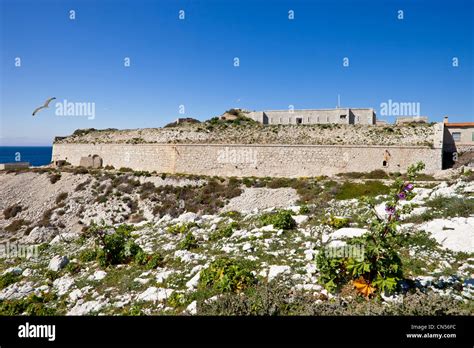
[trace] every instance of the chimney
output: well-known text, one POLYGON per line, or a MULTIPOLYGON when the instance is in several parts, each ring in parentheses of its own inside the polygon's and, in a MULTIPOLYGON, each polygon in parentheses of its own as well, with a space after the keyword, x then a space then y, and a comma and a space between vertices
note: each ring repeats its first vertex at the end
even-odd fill
POLYGON ((448 123, 448 116, 444 116, 443 124, 444 122, 444 124, 448 123))

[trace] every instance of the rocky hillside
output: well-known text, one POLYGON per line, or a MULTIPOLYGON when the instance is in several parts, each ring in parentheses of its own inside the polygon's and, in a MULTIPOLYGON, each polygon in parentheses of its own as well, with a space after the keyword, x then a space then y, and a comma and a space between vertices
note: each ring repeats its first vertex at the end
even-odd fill
POLYGON ((470 172, 441 181, 416 181, 413 212, 405 216, 399 232, 403 237, 400 247, 404 276, 395 293, 366 302, 349 287, 328 293, 321 282, 321 271, 315 260, 328 246, 344 246, 350 239, 363 235, 369 228, 368 207, 358 200, 361 195, 373 197, 379 215, 385 214, 384 202, 393 178, 372 179, 367 178, 257 179, 244 179, 154 175, 148 173, 64 168, 60 171, 48 169, 0 173, 0 216, 1 244, 37 245, 37 254, 30 257, 5 257, 0 260, 0 314, 77 315, 107 314, 120 315, 182 314, 301 314, 318 315, 349 314, 471 314, 474 292, 474 178, 470 172))
POLYGON ((268 125, 264 126, 256 123, 239 123, 235 121, 210 121, 200 124, 192 124, 186 123, 175 127, 163 128, 153 128, 129 130, 78 130, 73 135, 63 138, 58 138, 54 143, 227 143, 250 144, 258 143, 265 144, 304 144, 347 145, 422 145, 429 146, 434 143, 434 125, 425 124, 373 126, 351 125, 268 125))

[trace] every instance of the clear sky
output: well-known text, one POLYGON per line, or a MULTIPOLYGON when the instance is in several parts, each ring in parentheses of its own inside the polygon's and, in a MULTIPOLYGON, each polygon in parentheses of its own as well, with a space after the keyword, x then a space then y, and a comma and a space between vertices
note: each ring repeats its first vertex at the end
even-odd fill
POLYGON ((159 127, 179 117, 194 117, 203 121, 235 106, 252 110, 299 108, 330 108, 336 106, 338 93, 341 97, 341 106, 375 108, 378 117, 393 122, 393 116, 380 116, 380 104, 388 101, 420 103, 421 115, 428 115, 431 121, 439 121, 447 114, 452 122, 474 121, 474 41, 474 8, 472 0, 445 0, 304 1, 196 0, 189 1, 111 0, 54 1, 50 0, 0 0, 0 84, 0 145, 49 145, 55 135, 67 135, 79 128, 126 128, 159 127), (63 101, 95 103, 95 118, 56 115, 55 102, 63 101), (58 98, 47 108, 32 118, 31 112, 52 96, 58 98), (185 20, 179 20, 179 10, 185 10, 185 20), (123 66, 125 57, 130 57, 130 67, 123 66), (234 67, 234 57, 239 57, 240 66, 234 67), (290 10, 294 10, 294 20, 287 18, 290 10), (343 67, 344 57, 349 58, 349 66, 343 67), (75 10, 75 20, 70 19, 70 10, 75 10), (453 67, 453 57, 458 58, 458 67, 453 67), (180 105, 184 105, 185 114, 180 114, 180 105))

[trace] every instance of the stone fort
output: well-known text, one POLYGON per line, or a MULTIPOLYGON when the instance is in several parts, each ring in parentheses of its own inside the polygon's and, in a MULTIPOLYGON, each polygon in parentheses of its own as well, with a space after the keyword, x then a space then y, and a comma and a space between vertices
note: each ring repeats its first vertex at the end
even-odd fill
MULTIPOLYGON (((100 165, 162 173, 177 173, 216 176, 295 177, 307 177, 350 172, 366 172, 380 169, 390 172, 404 172, 410 164, 422 161, 426 164, 425 172, 432 173, 443 168, 443 145, 444 123, 419 126, 394 126, 388 127, 344 124, 328 126, 314 125, 271 125, 270 121, 268 126, 203 128, 204 123, 185 127, 94 131, 87 134, 58 138, 53 145, 52 162, 66 161, 76 166, 89 162, 94 163, 92 159, 87 160, 83 157, 100 158, 100 165)), ((353 109, 337 110, 345 113, 347 123, 352 119, 370 123, 370 109, 359 113, 353 109)), ((269 116, 280 118, 278 113, 269 116)), ((335 119, 341 115, 331 114, 335 119)))
POLYGON ((254 111, 247 114, 247 117, 263 124, 347 124, 351 124, 376 125, 376 115, 374 109, 368 108, 336 108, 334 109, 320 109, 278 110, 254 111))

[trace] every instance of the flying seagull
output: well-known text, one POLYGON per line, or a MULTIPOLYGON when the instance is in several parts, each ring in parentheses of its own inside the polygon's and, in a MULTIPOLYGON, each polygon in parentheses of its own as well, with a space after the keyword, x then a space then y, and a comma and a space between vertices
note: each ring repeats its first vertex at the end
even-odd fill
POLYGON ((47 108, 48 108, 51 101, 57 98, 53 97, 48 99, 47 99, 44 104, 44 105, 37 108, 33 111, 32 115, 35 116, 36 113, 42 109, 47 108))

